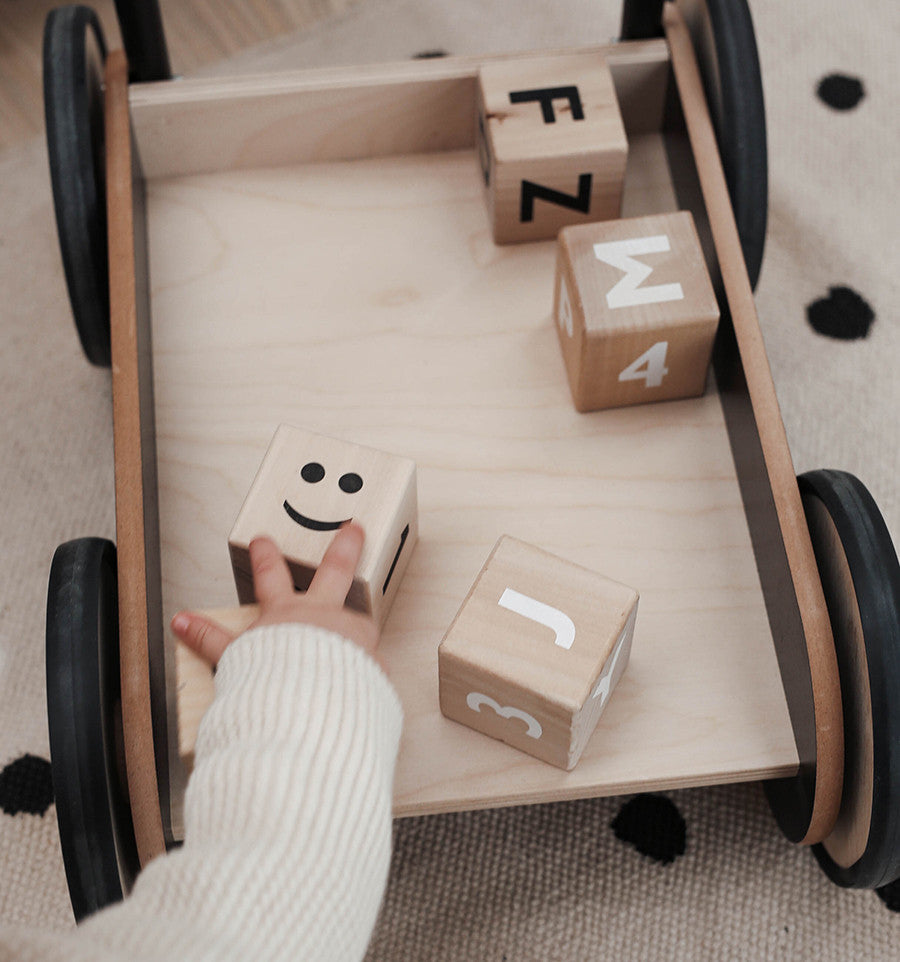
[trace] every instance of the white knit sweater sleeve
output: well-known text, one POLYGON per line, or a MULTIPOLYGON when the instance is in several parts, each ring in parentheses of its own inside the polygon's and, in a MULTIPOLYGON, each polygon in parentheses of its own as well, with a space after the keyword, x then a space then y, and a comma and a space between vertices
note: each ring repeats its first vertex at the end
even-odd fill
POLYGON ((90 918, 71 934, 55 936, 31 932, 0 933, 0 958, 88 960, 260 960, 342 960, 363 958, 385 888, 390 859, 392 782, 402 723, 400 700, 378 665, 359 647, 333 633, 307 626, 282 625, 251 630, 232 644, 220 660, 216 676, 216 696, 201 725, 185 805, 185 842, 180 849, 154 860, 142 872, 129 899, 90 918))

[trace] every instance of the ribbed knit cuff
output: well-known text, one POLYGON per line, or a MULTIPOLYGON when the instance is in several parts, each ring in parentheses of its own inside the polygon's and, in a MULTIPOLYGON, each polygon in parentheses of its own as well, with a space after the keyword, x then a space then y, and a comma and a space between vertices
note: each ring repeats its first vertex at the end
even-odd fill
POLYGON ((282 770, 285 766, 305 771, 304 793, 319 793, 318 799, 307 799, 310 807, 325 801, 344 776, 361 768, 377 768, 380 778, 392 781, 402 722, 402 709, 395 691, 379 665, 357 645, 333 632, 305 625, 288 624, 255 629, 244 634, 226 649, 216 672, 216 697, 201 725, 197 740, 195 769, 186 798, 186 839, 201 841, 221 817, 233 831, 249 831, 259 809, 261 785, 268 784, 265 810, 280 809, 279 819, 297 807, 295 779, 282 770), (221 797, 226 782, 234 785, 249 772, 256 786, 249 809, 240 814, 235 807, 245 804, 243 793, 234 793, 232 803, 221 797), (215 785, 206 785, 205 764, 215 758, 215 785))
POLYGON ((378 913, 390 865, 393 774, 402 726, 402 710, 396 693, 379 665, 356 645, 334 633, 307 626, 289 624, 252 630, 231 644, 218 664, 215 698, 201 725, 185 805, 185 841, 181 849, 151 862, 141 873, 131 897, 121 906, 85 923, 97 950, 116 947, 134 959, 297 960, 362 960, 378 913))
MULTIPOLYGON (((305 724, 299 709, 303 707, 316 714, 325 709, 327 719, 339 722, 346 717, 351 726, 357 722, 357 715, 369 701, 385 701, 386 723, 394 713, 402 723, 402 709, 396 692, 378 663, 356 644, 329 630, 301 624, 282 624, 252 629, 241 636, 227 648, 219 662, 215 678, 216 697, 199 730, 196 749, 198 761, 205 752, 235 737, 278 739, 295 737, 305 724), (356 692, 355 704, 343 704, 342 689, 348 682, 356 692)), ((385 734, 389 740, 393 730, 390 724, 385 734)))

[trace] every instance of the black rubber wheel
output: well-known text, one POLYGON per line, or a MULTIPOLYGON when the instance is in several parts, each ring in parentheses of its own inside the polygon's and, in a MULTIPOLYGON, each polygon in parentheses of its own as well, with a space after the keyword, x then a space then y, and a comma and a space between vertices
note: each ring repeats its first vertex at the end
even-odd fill
POLYGON ((129 81, 133 83, 159 81, 172 79, 165 34, 158 0, 115 0, 116 13, 129 65, 129 81))
POLYGON ((90 363, 110 367, 109 288, 107 250, 102 79, 106 47, 101 25, 94 11, 84 6, 68 6, 51 11, 45 23, 43 49, 43 72, 45 116, 49 162, 58 236, 70 302, 82 347, 90 363))
POLYGON ((62 852, 74 915, 79 921, 107 905, 122 899, 131 887, 139 867, 127 791, 121 735, 116 549, 111 542, 98 538, 85 538, 61 544, 54 556, 49 580, 46 637, 47 698, 53 784, 62 852))
POLYGON ((840 676, 845 738, 845 766, 841 808, 834 831, 813 850, 827 876, 841 887, 875 888, 900 878, 900 564, 885 523, 870 493, 856 477, 841 471, 820 470, 802 475, 798 480, 834 634, 840 676))
POLYGON ((621 40, 642 40, 663 36, 662 22, 662 14, 663 0, 623 0, 620 36, 621 40))
POLYGON ((716 132, 719 149, 751 288, 756 287, 761 267, 765 242, 768 203, 766 126, 761 74, 752 20, 746 0, 684 0, 679 5, 685 17, 697 55, 709 107, 716 132))

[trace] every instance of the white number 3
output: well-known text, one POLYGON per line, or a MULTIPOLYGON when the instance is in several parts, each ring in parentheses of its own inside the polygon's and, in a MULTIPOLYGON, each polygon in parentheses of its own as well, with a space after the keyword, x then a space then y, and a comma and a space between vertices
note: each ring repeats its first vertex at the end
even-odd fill
POLYGON ((516 718, 524 722, 527 726, 526 735, 535 739, 539 739, 543 733, 542 726, 533 716, 519 709, 509 706, 502 706, 494 699, 484 694, 476 692, 470 692, 466 699, 467 705, 472 711, 479 712, 484 705, 493 709, 496 714, 505 719, 516 718))
POLYGON ((669 372, 665 366, 668 344, 667 340, 655 344, 626 367, 618 376, 619 382, 638 380, 644 380, 647 388, 660 386, 664 377, 669 372))

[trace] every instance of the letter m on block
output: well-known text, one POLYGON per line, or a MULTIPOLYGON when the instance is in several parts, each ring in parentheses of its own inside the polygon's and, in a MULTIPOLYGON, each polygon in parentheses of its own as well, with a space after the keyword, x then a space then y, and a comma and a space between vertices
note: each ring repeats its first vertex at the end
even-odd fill
POLYGON ((526 223, 532 222, 534 218, 534 204, 537 199, 586 214, 590 211, 592 180, 592 175, 588 173, 579 175, 577 195, 570 195, 524 179, 521 184, 520 223, 526 223))
POLYGON ((616 308, 651 304, 684 299, 683 289, 679 283, 655 285, 642 285, 643 281, 649 277, 653 269, 637 259, 633 256, 670 251, 670 243, 667 234, 648 237, 594 244, 594 253, 597 259, 623 272, 624 276, 610 289, 606 296, 608 307, 616 308))

